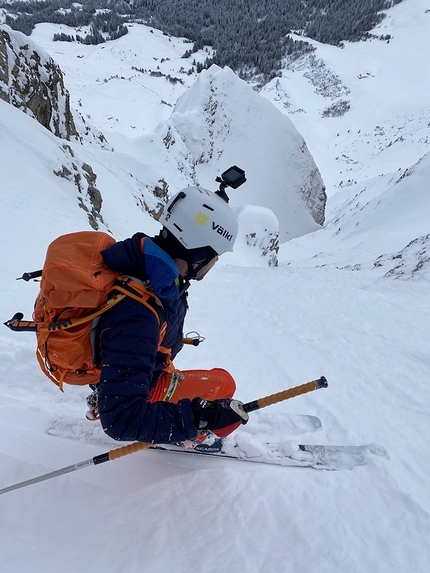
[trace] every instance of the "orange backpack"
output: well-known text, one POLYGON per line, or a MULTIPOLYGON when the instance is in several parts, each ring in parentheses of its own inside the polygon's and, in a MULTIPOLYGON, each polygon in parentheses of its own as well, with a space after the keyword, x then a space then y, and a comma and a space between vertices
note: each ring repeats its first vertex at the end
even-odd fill
POLYGON ((37 341, 36 357, 43 372, 63 391, 63 382, 75 385, 97 384, 100 374, 100 367, 94 363, 92 337, 98 317, 128 296, 142 303, 154 313, 160 326, 159 350, 169 355, 169 350, 162 347, 161 343, 167 326, 162 305, 157 296, 139 281, 110 270, 104 262, 100 253, 116 241, 104 232, 85 231, 60 236, 48 246, 43 270, 24 274, 22 278, 28 280, 41 276, 41 288, 35 303, 32 321, 22 321, 23 313, 18 313, 4 324, 14 331, 36 331, 37 341))

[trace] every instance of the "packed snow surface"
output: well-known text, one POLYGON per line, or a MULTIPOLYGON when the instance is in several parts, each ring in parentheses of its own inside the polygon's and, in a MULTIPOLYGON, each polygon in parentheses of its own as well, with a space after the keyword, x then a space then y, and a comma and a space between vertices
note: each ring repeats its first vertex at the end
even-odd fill
MULTIPOLYGON (((427 0, 406 0, 389 11, 382 31, 394 35, 389 44, 376 40, 339 49, 319 45, 320 54, 347 85, 351 61, 358 73, 379 70, 386 80, 377 84, 377 76, 358 80, 351 94, 351 113, 339 118, 292 114, 327 182, 330 199, 325 228, 281 245, 278 268, 251 264, 245 246, 223 257, 203 282, 191 285, 186 330, 200 332, 207 340, 197 348, 186 347, 176 359, 177 368, 227 368, 237 381, 237 399, 250 401, 326 375, 330 386, 250 414, 250 422, 236 432, 251 446, 265 440, 280 441, 288 452, 294 442, 342 445, 378 444, 386 448, 391 458, 371 457, 367 466, 331 472, 299 468, 287 468, 144 451, 101 465, 87 468, 0 496, 0 563, 4 573, 73 573, 90 570, 94 573, 222 572, 321 573, 426 573, 430 565, 430 498, 428 493, 430 416, 428 392, 430 364, 429 323, 430 160, 423 136, 408 138, 406 157, 392 145, 373 162, 368 153, 377 140, 348 136, 352 117, 360 130, 360 115, 353 110, 368 107, 366 86, 373 84, 375 101, 385 102, 372 107, 372 122, 395 124, 396 115, 418 119, 428 81, 428 65, 422 54, 428 53, 430 14, 427 0), (331 152, 338 132, 339 157, 353 150, 364 169, 354 168, 351 185, 339 186, 339 162, 331 152), (291 424, 291 414, 314 414, 322 420, 321 430, 301 434, 291 424), (357 68, 354 53, 368 58, 357 68), (414 46, 415 59, 400 57, 414 46), (390 84, 393 75, 404 76, 405 80, 390 84)), ((54 26, 39 25, 32 37, 64 68, 66 87, 98 129, 112 128, 107 139, 120 142, 121 152, 113 153, 105 166, 103 152, 87 145, 78 152, 94 166, 107 205, 105 215, 117 240, 140 230, 156 233, 159 225, 137 207, 123 173, 142 170, 131 130, 148 125, 148 133, 172 113, 149 91, 137 108, 136 100, 143 94, 137 82, 118 82, 122 64, 135 56, 136 67, 147 67, 142 58, 176 57, 178 67, 186 45, 140 26, 113 44, 117 58, 87 58, 94 48, 51 42, 54 26), (111 81, 94 83, 101 66, 105 75, 110 68, 111 81)), ((70 183, 51 175, 64 162, 62 143, 23 113, 0 101, 1 210, 0 214, 1 290, 0 315, 5 321, 19 310, 30 316, 38 285, 14 280, 24 272, 41 268, 47 243, 61 233, 89 228, 87 216, 70 192, 70 183)), ((40 373, 34 356, 35 342, 32 334, 13 334, 4 327, 0 335, 0 488, 88 459, 118 446, 94 423, 85 420, 87 389, 68 386, 63 394, 40 373)), ((297 75, 297 89, 306 86, 306 105, 318 110, 319 96, 297 75)), ((174 84, 163 100, 173 105, 187 85, 174 84)))

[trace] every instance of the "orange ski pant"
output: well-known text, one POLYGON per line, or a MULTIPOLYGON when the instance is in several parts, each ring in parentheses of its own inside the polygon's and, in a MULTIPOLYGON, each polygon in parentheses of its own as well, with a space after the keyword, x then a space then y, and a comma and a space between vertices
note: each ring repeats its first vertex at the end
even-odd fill
POLYGON ((165 401, 176 403, 180 400, 186 398, 192 399, 198 397, 211 401, 220 398, 232 398, 236 389, 236 385, 234 379, 226 370, 219 368, 215 368, 210 370, 189 370, 169 372, 164 372, 153 389, 150 394, 150 402, 165 401))

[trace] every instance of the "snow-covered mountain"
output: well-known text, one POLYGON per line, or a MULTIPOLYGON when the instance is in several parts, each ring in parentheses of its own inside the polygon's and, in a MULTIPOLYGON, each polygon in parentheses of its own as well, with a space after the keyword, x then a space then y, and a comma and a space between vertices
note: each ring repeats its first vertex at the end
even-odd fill
MULTIPOLYGON (((265 219, 259 231, 276 228, 272 207, 249 201, 256 180, 267 175, 255 165, 246 166, 248 182, 239 190, 252 205, 237 206, 244 235, 234 253, 223 256, 208 276, 190 289, 187 329, 200 332, 207 340, 197 348, 184 348, 175 363, 178 368, 225 367, 237 381, 237 397, 246 402, 325 375, 330 387, 250 414, 250 422, 238 430, 241 440, 251 448, 265 441, 278 442, 286 449, 298 443, 351 444, 376 443, 386 447, 391 459, 373 458, 368 465, 350 471, 322 472, 204 459, 184 459, 145 451, 0 496, 0 563, 5 573, 76 572, 90 569, 96 573, 190 571, 214 572, 335 573, 426 573, 430 563, 430 525, 428 436, 430 431, 428 323, 430 200, 429 192, 428 65, 425 58, 430 43, 428 0, 406 0, 392 9, 374 36, 390 33, 390 43, 376 39, 339 48, 317 45, 316 59, 290 66, 257 96, 239 81, 237 119, 221 92, 234 81, 230 71, 214 69, 197 78, 187 71, 188 60, 180 58, 190 44, 142 26, 133 26, 128 35, 104 46, 75 46, 51 41, 56 26, 41 23, 29 39, 44 49, 63 70, 73 112, 78 109, 86 124, 103 133, 114 153, 83 136, 83 142, 59 138, 22 111, 0 100, 0 315, 6 320, 19 310, 29 317, 39 285, 14 280, 25 271, 40 269, 47 243, 60 234, 97 225, 121 238, 143 229, 151 234, 160 227, 141 204, 155 211, 160 207, 153 189, 175 191, 195 176, 208 188, 224 166, 222 155, 232 152, 218 140, 234 125, 234 135, 246 127, 240 151, 245 161, 248 148, 258 166, 278 159, 277 174, 288 175, 280 132, 300 141, 288 121, 271 128, 278 136, 273 140, 263 133, 262 122, 283 118, 263 103, 254 119, 244 108, 265 96, 291 121, 302 135, 327 186, 328 199, 324 227, 280 244, 277 268, 262 264, 245 245, 255 223, 265 219), (203 141, 217 168, 197 163, 194 170, 177 171, 184 154, 196 154, 196 141, 203 141), (321 431, 301 434, 288 416, 305 413, 321 417, 321 431), (213 88, 219 101, 211 131, 202 108, 213 88), (343 100, 349 100, 350 110, 338 117, 323 112, 343 100), (250 138, 252 118, 264 138, 258 154, 250 138), (330 79, 327 93, 317 86, 323 76, 330 79), (168 152, 164 138, 169 132, 176 142, 168 152)), ((35 363, 33 334, 13 334, 5 328, 0 333, 0 488, 90 458, 114 447, 98 425, 85 420, 86 388, 68 387, 63 395, 42 374, 35 363)), ((231 201, 243 199, 232 191, 231 201)))
POLYGON ((429 100, 430 82, 427 57, 430 47, 430 9, 427 0, 406 0, 386 12, 386 16, 379 26, 372 31, 373 39, 358 43, 345 42, 343 48, 320 44, 308 40, 317 50, 295 62, 289 62, 281 77, 274 80, 261 92, 290 117, 307 142, 325 181, 329 195, 352 184, 407 168, 416 163, 429 149, 428 129, 430 118, 429 100), (342 101, 350 108, 342 114, 342 101))
POLYGON ((164 137, 169 137, 169 144, 179 141, 173 134, 174 129, 193 158, 197 176, 204 186, 210 186, 214 167, 222 172, 222 166, 236 163, 246 170, 248 184, 230 194, 233 205, 252 204, 270 208, 279 220, 281 242, 314 230, 324 223, 326 196, 322 179, 301 135, 297 132, 292 123, 271 104, 258 95, 229 69, 222 70, 213 65, 208 71, 203 71, 194 85, 179 98, 164 137), (274 150, 267 154, 268 149, 274 150))
MULTIPOLYGON (((239 163, 248 173, 248 189, 233 194, 232 203, 238 206, 249 204, 271 209, 279 221, 280 240, 284 240, 318 229, 324 222, 326 197, 321 177, 303 139, 289 119, 237 77, 230 69, 222 70, 214 66, 208 71, 204 71, 178 100, 169 119, 161 119, 154 131, 135 137, 124 152, 144 163, 145 169, 140 170, 132 192, 142 207, 157 217, 167 197, 187 185, 199 183, 213 188, 215 176, 232 164, 239 163), (269 145, 277 149, 277 153, 264 153, 269 145)), ((59 68, 45 51, 23 35, 6 28, 2 29, 2 46, 6 56, 2 67, 4 99, 27 112, 55 134, 68 140, 85 138, 90 141, 91 128, 77 131, 69 102, 70 96, 64 86, 59 68)), ((97 215, 92 214, 92 227, 97 228, 96 217, 103 219, 104 188, 92 186, 97 191, 97 215)), ((76 180, 76 174, 68 163, 59 172, 71 181, 76 180)), ((151 73, 167 82, 180 83, 180 79, 160 71, 151 73)), ((128 35, 142 37, 149 32, 142 27, 133 27, 128 35)), ((136 77, 136 67, 128 63, 127 80, 136 77)), ((99 174, 91 164, 87 164, 92 171, 93 183, 99 174)), ((101 134, 97 143, 107 148, 105 137, 101 134)), ((74 46, 75 57, 80 55, 81 46, 74 46)), ((112 85, 108 88, 113 94, 118 90, 112 85)), ((79 157, 80 151, 75 148, 73 155, 79 157)), ((85 122, 78 110, 74 114, 85 122)), ((104 49, 103 45, 94 48, 100 52, 104 49)), ((109 49, 116 55, 117 46, 109 49)), ((110 158, 106 157, 103 163, 110 163, 110 158)), ((139 74, 145 76, 143 69, 139 74)))

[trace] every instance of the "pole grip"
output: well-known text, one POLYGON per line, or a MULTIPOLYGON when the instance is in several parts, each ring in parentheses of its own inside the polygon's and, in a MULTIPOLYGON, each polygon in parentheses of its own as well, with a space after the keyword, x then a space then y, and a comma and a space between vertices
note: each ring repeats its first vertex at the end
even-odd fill
POLYGON ((153 444, 142 442, 136 442, 129 445, 116 449, 109 451, 109 460, 114 460, 119 458, 136 452, 145 449, 152 448, 153 444))
POLYGON ((193 332, 188 332, 182 339, 182 343, 190 345, 197 346, 203 342, 204 342, 205 338, 195 331, 191 331, 193 332))
POLYGON ((182 343, 185 345, 190 345, 197 346, 200 344, 200 340, 196 338, 188 338, 184 337, 183 339, 182 337, 182 343))

